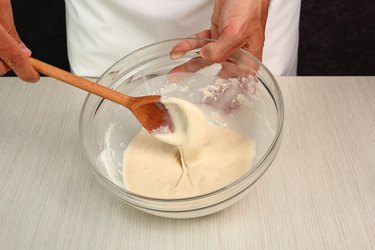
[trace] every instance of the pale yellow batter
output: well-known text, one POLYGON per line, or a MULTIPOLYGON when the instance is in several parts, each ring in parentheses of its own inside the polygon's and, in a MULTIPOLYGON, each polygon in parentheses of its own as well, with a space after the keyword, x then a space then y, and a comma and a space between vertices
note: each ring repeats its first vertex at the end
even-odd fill
POLYGON ((175 98, 165 98, 163 102, 171 114, 175 127, 174 133, 163 133, 154 135, 142 130, 135 136, 124 153, 124 181, 127 189, 141 195, 157 198, 183 198, 195 196, 211 192, 224 187, 244 175, 248 170, 255 153, 249 141, 231 129, 210 124, 198 107, 186 101, 175 98))

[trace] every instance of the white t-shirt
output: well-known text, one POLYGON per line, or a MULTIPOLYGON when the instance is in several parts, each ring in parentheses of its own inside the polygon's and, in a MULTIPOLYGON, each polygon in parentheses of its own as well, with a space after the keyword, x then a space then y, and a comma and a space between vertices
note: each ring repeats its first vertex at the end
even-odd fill
MULTIPOLYGON (((214 0, 75 0, 65 0, 66 5, 68 48, 68 54, 72 72, 78 75, 90 77, 98 77, 114 63, 129 53, 146 45, 168 39, 187 37, 210 27, 210 20, 213 8, 214 0)), ((263 63, 276 75, 295 75, 297 63, 298 35, 300 4, 300 0, 271 0, 265 34, 266 39, 263 54, 263 63)))

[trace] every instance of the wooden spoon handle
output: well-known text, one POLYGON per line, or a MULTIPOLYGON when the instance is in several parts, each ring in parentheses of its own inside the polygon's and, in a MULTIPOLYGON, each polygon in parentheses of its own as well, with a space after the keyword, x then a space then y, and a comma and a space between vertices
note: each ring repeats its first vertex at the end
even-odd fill
POLYGON ((86 91, 117 103, 129 108, 132 106, 136 98, 128 96, 117 91, 113 90, 91 81, 81 77, 75 75, 56 67, 31 57, 30 56, 29 60, 35 70, 45 75, 52 77, 68 84, 86 91))

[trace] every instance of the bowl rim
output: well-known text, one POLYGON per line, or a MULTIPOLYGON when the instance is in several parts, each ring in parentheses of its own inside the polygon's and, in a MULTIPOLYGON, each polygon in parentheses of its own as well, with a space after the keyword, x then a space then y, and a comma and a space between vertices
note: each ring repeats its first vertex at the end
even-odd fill
MULTIPOLYGON (((246 178, 254 177, 254 175, 261 167, 272 155, 271 153, 276 150, 275 156, 279 147, 278 143, 281 138, 284 124, 284 106, 283 95, 276 79, 269 69, 257 58, 249 52, 241 48, 239 52, 246 54, 252 58, 260 68, 264 69, 272 81, 278 96, 279 105, 272 95, 271 96, 278 115, 278 126, 272 142, 261 158, 257 161, 255 165, 242 176, 224 187, 211 192, 196 196, 183 198, 177 198, 167 199, 151 197, 141 195, 125 189, 113 182, 93 166, 90 168, 95 171, 95 175, 100 176, 104 182, 108 184, 118 192, 123 195, 130 195, 135 198, 152 202, 164 203, 168 204, 171 203, 195 201, 212 197, 232 188, 243 182, 246 178)), ((130 57, 139 52, 164 43, 181 41, 186 40, 198 40, 210 42, 215 42, 215 39, 201 38, 194 38, 190 37, 188 38, 177 38, 164 40, 144 46, 126 55, 118 60, 107 69, 96 81, 100 84, 101 79, 109 72, 120 62, 130 57)), ((88 93, 81 108, 79 123, 79 129, 80 141, 86 156, 90 160, 90 165, 94 164, 88 154, 83 142, 82 135, 82 124, 86 106, 90 97, 95 95, 88 93)), ((264 173, 272 162, 272 161, 256 177, 254 181, 242 188, 239 192, 241 192, 256 182, 264 173)), ((257 78, 266 89, 268 88, 258 76, 257 78)), ((109 88, 113 88, 117 87, 117 83, 113 83, 109 88)), ((214 204, 207 204, 207 206, 211 206, 214 204)))

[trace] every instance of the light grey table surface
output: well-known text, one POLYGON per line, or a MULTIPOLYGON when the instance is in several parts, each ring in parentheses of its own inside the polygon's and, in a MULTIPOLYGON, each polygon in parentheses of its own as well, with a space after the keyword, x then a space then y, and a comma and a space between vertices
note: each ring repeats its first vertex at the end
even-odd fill
POLYGON ((68 86, 49 78, 43 78, 39 84, 28 85, 15 78, 0 78, 0 249, 375 249, 375 77, 278 77, 283 94, 285 105, 285 126, 282 145, 275 160, 267 172, 245 198, 229 208, 218 213, 201 218, 182 220, 160 218, 139 211, 119 201, 100 185, 90 170, 89 163, 82 151, 78 136, 78 125, 80 110, 86 94, 82 91, 68 86))

